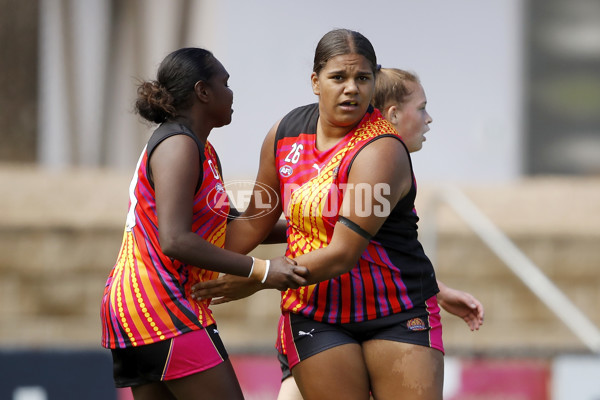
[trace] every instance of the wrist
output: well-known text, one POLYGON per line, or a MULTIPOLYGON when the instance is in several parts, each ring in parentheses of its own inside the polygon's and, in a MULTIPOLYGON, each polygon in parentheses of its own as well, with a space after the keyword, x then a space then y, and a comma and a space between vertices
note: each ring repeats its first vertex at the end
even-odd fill
POLYGON ((264 260, 252 257, 253 261, 253 265, 252 265, 250 273, 248 277, 253 280, 262 284, 266 282, 270 267, 270 260, 264 260))

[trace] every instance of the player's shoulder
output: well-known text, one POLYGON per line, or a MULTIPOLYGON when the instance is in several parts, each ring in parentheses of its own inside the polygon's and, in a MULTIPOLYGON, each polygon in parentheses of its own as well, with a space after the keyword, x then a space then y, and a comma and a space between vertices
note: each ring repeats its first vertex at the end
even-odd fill
POLYGON ((397 136, 391 135, 383 135, 374 138, 365 144, 361 150, 357 155, 357 157, 373 159, 383 161, 387 159, 404 158, 408 158, 408 153, 402 141, 397 136))
POLYGON ((301 133, 312 134, 316 133, 317 122, 319 115, 318 102, 298 107, 292 110, 288 113, 280 120, 277 131, 277 137, 295 136, 301 133))

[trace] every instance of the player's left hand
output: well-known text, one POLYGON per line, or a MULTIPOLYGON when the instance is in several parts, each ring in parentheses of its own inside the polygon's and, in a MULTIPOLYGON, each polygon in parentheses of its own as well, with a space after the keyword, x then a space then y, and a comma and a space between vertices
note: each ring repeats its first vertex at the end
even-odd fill
POLYGON ((192 298, 198 300, 202 300, 213 297, 212 304, 221 304, 247 297, 255 293, 261 289, 261 284, 248 278, 232 275, 223 275, 217 279, 198 283, 192 286, 192 298))
POLYGON ((440 291, 438 294, 438 302, 443 309, 448 312, 462 318, 467 324, 472 331, 479 329, 483 323, 484 317, 484 308, 480 301, 469 293, 445 286, 440 285, 440 291))

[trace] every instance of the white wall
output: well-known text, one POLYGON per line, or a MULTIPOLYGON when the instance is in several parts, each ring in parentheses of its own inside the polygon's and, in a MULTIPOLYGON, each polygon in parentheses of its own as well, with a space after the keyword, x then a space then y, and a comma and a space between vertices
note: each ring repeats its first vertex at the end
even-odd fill
POLYGON ((584 400, 595 400, 600 399, 600 382, 598 378, 600 377, 600 356, 582 355, 564 355, 555 358, 552 365, 552 400, 569 400, 573 399, 584 400))
POLYGON ((224 165, 225 178, 253 178, 257 168, 260 145, 264 136, 273 123, 293 107, 315 101, 309 83, 315 46, 322 35, 331 29, 342 27, 358 30, 370 39, 376 50, 379 62, 385 67, 399 67, 415 71, 421 76, 429 102, 428 108, 434 120, 423 151, 413 156, 417 177, 421 181, 444 180, 488 182, 518 178, 521 170, 521 90, 522 0, 492 0, 484 2, 472 0, 431 0, 426 2, 389 0, 366 2, 357 0, 288 2, 275 0, 245 1, 221 0, 205 18, 209 18, 215 30, 205 45, 200 37, 197 42, 210 48, 231 73, 230 85, 234 91, 234 115, 232 124, 213 132, 210 139, 217 149, 224 165))

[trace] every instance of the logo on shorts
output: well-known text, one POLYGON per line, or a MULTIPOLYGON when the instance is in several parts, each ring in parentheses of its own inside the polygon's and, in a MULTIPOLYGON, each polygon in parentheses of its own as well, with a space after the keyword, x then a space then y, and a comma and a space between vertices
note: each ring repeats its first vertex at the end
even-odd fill
POLYGON ((407 323, 407 328, 412 331, 422 331, 427 329, 427 326, 424 321, 420 318, 412 318, 414 319, 410 319, 407 323))
POLYGON ((299 336, 308 336, 313 337, 312 333, 314 332, 314 329, 312 329, 308 332, 307 332, 300 330, 298 333, 299 336))

